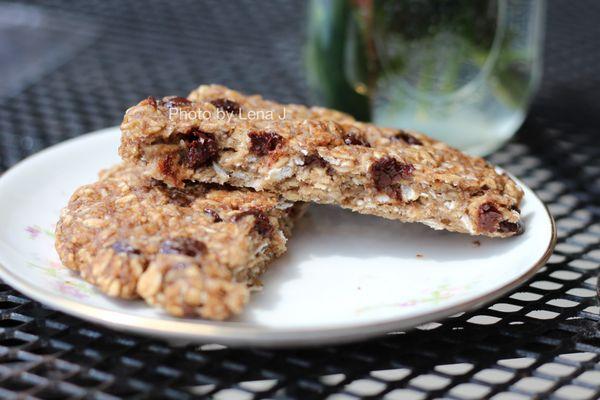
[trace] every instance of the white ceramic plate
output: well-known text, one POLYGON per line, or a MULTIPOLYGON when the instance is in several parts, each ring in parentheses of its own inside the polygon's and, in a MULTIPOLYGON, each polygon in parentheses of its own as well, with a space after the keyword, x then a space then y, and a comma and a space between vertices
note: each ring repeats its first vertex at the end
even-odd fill
POLYGON ((524 187, 525 197, 522 209, 526 230, 522 236, 508 239, 490 239, 438 231, 416 224, 405 224, 357 214, 330 206, 312 206, 290 240, 288 254, 276 261, 264 277, 264 290, 254 295, 246 311, 237 320, 222 322, 173 318, 138 301, 123 301, 107 298, 61 265, 53 246, 53 230, 60 211, 76 187, 95 180, 98 170, 117 163, 118 128, 110 128, 57 145, 23 161, 0 178, 0 277, 23 293, 58 310, 114 328, 170 339, 238 345, 278 346, 344 342, 415 326, 479 306, 490 301, 523 282, 542 266, 551 253, 555 240, 554 224, 546 208, 530 189, 524 187))

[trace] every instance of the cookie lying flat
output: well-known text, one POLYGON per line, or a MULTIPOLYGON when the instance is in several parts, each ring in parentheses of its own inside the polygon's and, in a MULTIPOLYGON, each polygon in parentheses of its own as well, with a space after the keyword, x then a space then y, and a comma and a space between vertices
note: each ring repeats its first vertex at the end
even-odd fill
POLYGON ((81 276, 109 295, 124 298, 142 297, 150 304, 156 305, 177 316, 199 316, 211 319, 224 319, 241 312, 248 299, 250 291, 269 261, 283 254, 295 218, 301 213, 302 207, 283 200, 275 195, 244 189, 229 189, 206 184, 192 184, 180 189, 172 188, 142 175, 138 167, 122 164, 101 173, 98 182, 78 188, 62 213, 56 229, 56 247, 63 264, 69 268, 80 272, 81 276))
POLYGON ((202 87, 190 95, 196 102, 181 98, 147 99, 128 110, 121 126, 122 134, 120 154, 126 160, 143 166, 146 174, 179 188, 188 180, 229 184, 277 193, 292 201, 306 201, 338 205, 359 212, 407 222, 421 222, 434 228, 479 235, 502 237, 514 236, 522 231, 519 206, 523 193, 514 181, 478 157, 472 157, 421 134, 356 122, 344 114, 324 109, 289 106, 295 111, 284 120, 278 118, 287 106, 263 100, 257 96, 244 96, 236 92, 220 89, 224 97, 212 98, 219 88, 202 87), (273 116, 255 114, 254 109, 274 109, 273 116))

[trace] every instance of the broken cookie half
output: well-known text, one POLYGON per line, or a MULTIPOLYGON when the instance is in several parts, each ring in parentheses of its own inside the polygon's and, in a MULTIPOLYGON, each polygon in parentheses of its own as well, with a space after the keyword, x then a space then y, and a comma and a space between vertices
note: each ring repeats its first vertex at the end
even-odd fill
POLYGON ((199 87, 187 98, 146 99, 128 110, 121 126, 122 136, 120 155, 127 161, 141 166, 147 174, 171 187, 181 188, 189 181, 225 184, 276 193, 291 201, 300 201, 339 205, 357 212, 408 222, 420 222, 437 229, 495 237, 510 237, 523 231, 519 208, 523 192, 512 179, 479 157, 472 157, 422 134, 357 122, 351 116, 331 110, 293 105, 283 105, 214 85, 199 87), (255 110, 272 111, 258 114, 255 110))
POLYGON ((283 253, 295 219, 301 214, 303 206, 287 201, 276 195, 251 190, 187 182, 179 188, 173 188, 143 175, 140 167, 122 164, 101 173, 98 181, 78 188, 62 213, 56 229, 56 249, 64 265, 80 273, 82 277, 110 296, 125 298, 140 297, 176 316, 199 316, 204 318, 221 320, 240 313, 247 302, 252 288, 259 286, 258 278, 272 260, 283 253))

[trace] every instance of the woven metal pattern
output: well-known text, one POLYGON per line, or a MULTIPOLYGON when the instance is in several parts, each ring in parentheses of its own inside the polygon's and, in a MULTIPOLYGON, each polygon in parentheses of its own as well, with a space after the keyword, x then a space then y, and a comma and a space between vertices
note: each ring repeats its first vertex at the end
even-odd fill
MULTIPOLYGON (((160 341, 114 332, 46 308, 4 285, 0 285, 0 398, 184 398, 203 397, 248 399, 377 398, 396 399, 455 398, 526 399, 530 398, 591 399, 600 397, 600 329, 596 278, 600 261, 600 106, 595 96, 600 88, 600 24, 600 3, 593 1, 553 1, 549 4, 545 81, 529 117, 516 139, 490 158, 520 177, 546 201, 557 221, 560 242, 548 264, 524 286, 484 308, 410 331, 351 345, 295 350, 229 349, 214 345, 176 347, 160 341)), ((185 94, 197 83, 216 82, 283 101, 306 102, 307 92, 303 81, 301 55, 304 2, 196 1, 97 1, 27 2, 53 18, 74 21, 61 27, 76 35, 83 25, 94 32, 90 44, 74 49, 64 64, 55 64, 42 76, 30 76, 18 92, 0 98, 0 170, 47 146, 85 132, 117 124, 126 107, 149 95, 185 94)))

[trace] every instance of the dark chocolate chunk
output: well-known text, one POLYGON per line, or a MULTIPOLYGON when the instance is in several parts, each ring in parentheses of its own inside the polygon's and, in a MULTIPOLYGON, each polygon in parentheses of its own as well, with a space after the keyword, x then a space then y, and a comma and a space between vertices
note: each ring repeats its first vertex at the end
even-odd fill
POLYGON ((412 175, 414 171, 414 166, 411 164, 401 162, 391 157, 385 157, 378 160, 373 163, 370 168, 370 172, 375 186, 378 190, 383 191, 389 188, 401 179, 409 179, 412 175))
POLYGON ((250 139, 250 151, 255 154, 261 156, 267 155, 270 152, 274 151, 283 141, 283 137, 273 132, 261 131, 259 132, 250 132, 248 135, 250 139))
POLYGON ((222 219, 218 213, 214 210, 209 208, 205 208, 204 211, 204 213, 211 217, 215 223, 222 222, 222 219))
POLYGON ((197 169, 209 165, 218 158, 219 152, 219 147, 215 137, 211 133, 203 132, 194 127, 194 130, 188 133, 187 135, 190 139, 187 143, 187 165, 193 169, 197 169))
POLYGON ((304 157, 304 166, 315 166, 323 168, 328 167, 329 163, 317 154, 311 154, 304 157))
POLYGON ((178 254, 185 255, 190 257, 194 257, 200 255, 206 251, 206 245, 202 242, 192 238, 182 237, 177 238, 169 239, 161 243, 160 249, 160 253, 167 254, 178 254))
POLYGON ((478 225, 481 230, 489 232, 493 232, 497 230, 499 222, 502 220, 502 215, 496 206, 492 203, 484 203, 479 207, 478 214, 478 225))
POLYGON ((210 102, 214 105, 214 106, 226 112, 231 113, 239 113, 241 107, 239 103, 226 99, 222 98, 221 99, 217 99, 210 102))
POLYGON ((345 135, 343 140, 346 145, 357 145, 361 146, 370 147, 370 145, 368 141, 361 135, 357 134, 353 132, 350 132, 345 135))
POLYGON ((422 143, 420 140, 408 133, 403 131, 401 131, 392 137, 392 141, 403 141, 408 144, 411 145, 422 145, 422 143))
POLYGON ((262 236, 267 236, 272 233, 273 227, 271 224, 268 216, 262 211, 256 209, 252 209, 240 213, 234 216, 234 221, 237 221, 247 216, 254 216, 255 218, 254 229, 262 236))
POLYGON ((523 225, 520 223, 515 223, 507 221, 501 221, 499 224, 499 232, 506 233, 511 233, 520 234, 524 232, 523 225))
POLYGON ((181 207, 189 207, 196 197, 192 192, 193 191, 184 190, 177 188, 168 186, 163 182, 158 181, 154 181, 154 184, 158 190, 160 190, 169 200, 171 202, 181 207))

